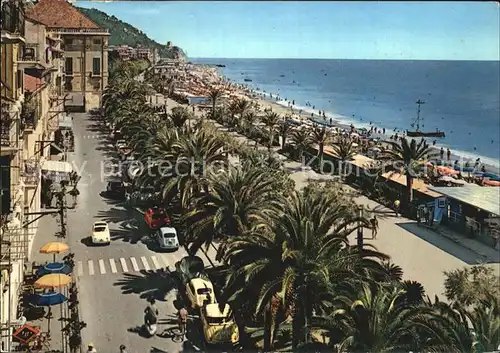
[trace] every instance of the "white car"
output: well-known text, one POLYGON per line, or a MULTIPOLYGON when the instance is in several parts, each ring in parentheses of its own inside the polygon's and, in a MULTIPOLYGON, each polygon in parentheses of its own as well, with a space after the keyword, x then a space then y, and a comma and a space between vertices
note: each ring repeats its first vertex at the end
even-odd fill
POLYGON ((155 239, 160 249, 171 250, 175 250, 179 249, 179 241, 177 235, 176 229, 172 227, 162 227, 157 230, 154 234, 155 239))
POLYGON ((103 221, 99 221, 94 223, 92 230, 92 243, 97 245, 98 244, 110 244, 111 239, 110 238, 110 233, 109 228, 107 223, 103 221))

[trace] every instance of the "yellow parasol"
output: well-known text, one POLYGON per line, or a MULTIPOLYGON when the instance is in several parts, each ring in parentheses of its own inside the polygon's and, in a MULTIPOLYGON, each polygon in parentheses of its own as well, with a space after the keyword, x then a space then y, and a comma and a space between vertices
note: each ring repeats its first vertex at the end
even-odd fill
POLYGON ((40 253, 51 254, 61 253, 69 250, 69 246, 67 244, 60 242, 51 242, 46 244, 40 248, 40 253))
POLYGON ((55 254, 57 254, 68 251, 70 247, 66 244, 61 242, 49 242, 40 248, 40 253, 51 254, 53 254, 53 260, 55 263, 55 254))
POLYGON ((71 282, 71 277, 67 275, 61 274, 48 274, 38 279, 35 283, 35 287, 40 288, 54 288, 63 287, 67 285, 71 282))

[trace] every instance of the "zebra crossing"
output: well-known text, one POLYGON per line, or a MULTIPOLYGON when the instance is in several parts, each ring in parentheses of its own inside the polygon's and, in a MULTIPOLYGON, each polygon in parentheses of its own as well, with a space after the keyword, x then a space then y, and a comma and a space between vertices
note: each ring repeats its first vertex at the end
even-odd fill
POLYGON ((77 277, 123 273, 138 272, 143 270, 148 271, 153 271, 170 267, 172 271, 175 262, 179 260, 163 254, 157 254, 152 256, 130 257, 126 258, 122 257, 116 259, 114 258, 94 260, 80 261, 76 261, 77 277))

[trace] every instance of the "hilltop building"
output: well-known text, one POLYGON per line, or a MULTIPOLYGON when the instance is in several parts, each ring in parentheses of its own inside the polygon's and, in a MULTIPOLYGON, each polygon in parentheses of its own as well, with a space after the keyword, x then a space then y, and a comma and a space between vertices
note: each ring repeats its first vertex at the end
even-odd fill
POLYGON ((120 58, 121 60, 126 61, 133 59, 144 59, 149 61, 153 64, 159 60, 158 50, 157 48, 153 48, 139 47, 135 48, 125 45, 119 46, 110 46, 108 51, 116 53, 116 56, 120 58))
POLYGON ((62 40, 62 50, 64 50, 64 62, 65 90, 71 95, 66 103, 66 107, 86 111, 100 106, 103 92, 108 82, 108 44, 109 34, 108 30, 100 27, 80 12, 72 5, 65 0, 40 0, 36 5, 27 11, 27 17, 31 21, 45 26, 48 32, 53 34, 62 40))

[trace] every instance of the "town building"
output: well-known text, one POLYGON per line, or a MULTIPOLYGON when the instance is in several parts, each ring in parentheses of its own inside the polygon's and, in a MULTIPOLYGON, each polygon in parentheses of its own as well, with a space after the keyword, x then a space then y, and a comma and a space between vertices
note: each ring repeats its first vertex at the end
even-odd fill
POLYGON ((118 46, 109 46, 109 52, 113 52, 119 59, 123 61, 127 61, 133 59, 144 59, 149 61, 154 64, 159 58, 158 52, 158 48, 153 48, 139 47, 135 48, 125 45, 118 46))
POLYGON ((109 34, 108 30, 100 27, 82 13, 75 7, 65 0, 41 0, 27 11, 27 18, 34 22, 44 25, 49 33, 53 34, 62 40, 61 48, 64 52, 64 60, 65 90, 70 94, 65 104, 67 108, 88 111, 101 106, 102 94, 108 83, 108 44, 109 34))
POLYGON ((36 232, 41 204, 41 189, 43 164, 50 158, 50 146, 59 127, 59 120, 64 109, 65 94, 64 87, 64 60, 61 45, 63 40, 58 32, 50 30, 40 22, 25 18, 26 4, 21 0, 2 1, 1 44, 1 66, 0 183, 1 200, 0 207, 0 269, 1 273, 0 290, 0 335, 1 351, 11 351, 11 339, 12 329, 18 325, 17 310, 25 264, 29 261, 30 252, 36 232))
POLYGON ((16 308, 22 281, 26 247, 25 234, 22 226, 24 219, 25 187, 21 173, 23 166, 23 145, 22 130, 24 123, 21 119, 22 106, 25 99, 24 92, 24 73, 18 64, 25 42, 25 32, 24 9, 23 4, 16 1, 2 2, 1 9, 1 76, 0 157, 0 192, 1 196, 0 209, 0 331, 0 348, 6 352, 10 350, 10 336, 12 332, 11 322, 16 318, 17 312, 12 308, 16 308))

